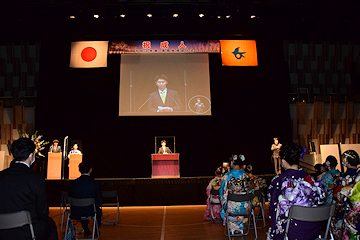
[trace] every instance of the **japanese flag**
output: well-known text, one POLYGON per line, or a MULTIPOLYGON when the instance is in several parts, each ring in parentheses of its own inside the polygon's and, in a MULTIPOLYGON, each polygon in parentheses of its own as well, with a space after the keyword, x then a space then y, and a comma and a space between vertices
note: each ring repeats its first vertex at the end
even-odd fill
POLYGON ((83 41, 79 42, 71 42, 71 47, 70 68, 94 68, 107 67, 108 41, 83 41))

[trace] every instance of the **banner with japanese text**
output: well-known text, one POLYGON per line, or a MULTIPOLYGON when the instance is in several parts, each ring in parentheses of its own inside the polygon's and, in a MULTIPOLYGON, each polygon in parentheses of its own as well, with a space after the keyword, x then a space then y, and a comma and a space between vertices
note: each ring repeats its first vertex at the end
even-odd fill
POLYGON ((220 40, 136 40, 134 41, 110 41, 108 54, 112 54, 140 53, 220 53, 220 40))

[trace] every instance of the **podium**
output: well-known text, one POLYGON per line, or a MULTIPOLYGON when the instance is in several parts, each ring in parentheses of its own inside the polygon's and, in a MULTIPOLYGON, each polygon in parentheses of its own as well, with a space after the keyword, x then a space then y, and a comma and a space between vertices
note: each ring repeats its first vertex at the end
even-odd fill
POLYGON ((69 157, 69 179, 75 179, 81 176, 81 174, 79 170, 79 165, 82 161, 82 155, 78 154, 71 154, 69 157))
POLYGON ((175 153, 173 154, 151 154, 152 166, 152 178, 180 178, 179 165, 179 153, 175 153))
POLYGON ((62 157, 62 153, 60 152, 53 153, 49 152, 48 155, 47 174, 47 179, 61 179, 61 173, 62 157))

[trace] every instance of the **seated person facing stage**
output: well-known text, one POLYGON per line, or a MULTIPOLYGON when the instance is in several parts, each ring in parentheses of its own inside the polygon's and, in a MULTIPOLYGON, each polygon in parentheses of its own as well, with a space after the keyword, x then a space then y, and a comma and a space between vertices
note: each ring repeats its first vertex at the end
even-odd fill
POLYGON ((59 142, 56 138, 54 141, 53 139, 53 144, 50 146, 49 151, 50 152, 55 152, 53 153, 57 152, 57 153, 61 152, 61 146, 58 145, 59 142))
POLYGON ((167 141, 163 140, 161 142, 162 147, 159 148, 158 153, 159 154, 167 154, 172 153, 172 152, 169 147, 166 147, 166 142, 167 141))
POLYGON ((155 83, 158 88, 159 89, 155 92, 154 92, 149 95, 148 110, 152 112, 169 112, 178 111, 182 108, 182 104, 177 92, 178 91, 171 90, 166 87, 168 83, 167 78, 167 76, 163 74, 160 75, 157 75, 155 78, 156 82, 155 83))
MULTIPOLYGON (((282 165, 285 170, 285 172, 274 177, 268 189, 269 209, 269 215, 271 223, 267 233, 267 240, 273 240, 284 239, 284 233, 286 228, 288 211, 292 205, 296 205, 308 207, 313 207, 324 203, 326 196, 325 192, 320 185, 320 183, 314 182, 311 176, 307 174, 304 170, 299 168, 299 163, 300 157, 304 150, 300 145, 293 143, 283 144, 281 148, 280 154, 282 165)), ((288 239, 291 240, 314 240, 321 234, 321 223, 315 222, 303 222, 292 220, 290 223, 288 239)))
MULTIPOLYGON (((215 178, 212 179, 209 183, 206 189, 207 199, 206 204, 207 202, 206 210, 204 216, 204 220, 210 221, 213 220, 220 219, 221 217, 220 215, 221 205, 212 205, 210 202, 210 196, 211 190, 219 190, 221 186, 223 179, 223 170, 222 166, 221 166, 216 169, 215 174, 215 178), (212 217, 210 213, 210 208, 212 208, 213 215, 215 219, 212 219, 212 217)), ((219 196, 213 196, 213 199, 216 199, 220 204, 220 200, 219 196)))
MULTIPOLYGON (((11 149, 14 159, 11 163, 10 167, 0 172, 0 213, 11 213, 26 210, 30 212, 35 233, 36 239, 44 240, 49 239, 53 240, 58 239, 57 228, 54 221, 49 216, 48 218, 49 211, 47 203, 47 196, 45 180, 43 175, 30 169, 30 165, 35 161, 35 146, 32 140, 28 138, 21 138, 13 142, 11 149)), ((19 228, 0 231, 0 239, 8 240, 13 239, 30 239, 31 233, 28 225, 19 228)))
POLYGON ((330 155, 326 158, 325 164, 329 171, 324 174, 321 181, 322 185, 323 185, 328 197, 325 203, 325 205, 332 204, 333 202, 333 193, 336 185, 336 181, 337 179, 340 175, 340 171, 335 169, 338 163, 337 164, 337 160, 334 156, 330 155))
POLYGON ((81 154, 83 153, 79 150, 78 149, 78 144, 75 143, 73 146, 72 150, 69 152, 68 156, 72 155, 73 154, 83 155, 81 154))
MULTIPOLYGON (((74 180, 69 182, 68 196, 74 198, 94 198, 96 207, 97 215, 97 220, 100 227, 102 212, 99 206, 102 200, 102 193, 101 189, 100 182, 94 180, 90 175, 92 173, 92 169, 89 163, 83 162, 79 164, 79 171, 81 172, 81 176, 74 180)), ((88 206, 86 207, 72 207, 71 212, 71 216, 75 218, 79 218, 82 216, 86 216, 94 215, 93 206, 88 206)), ((88 226, 89 220, 82 220, 81 222, 85 237, 91 235, 91 232, 88 226)))
MULTIPOLYGON (((348 235, 352 235, 354 231, 360 231, 360 221, 359 217, 360 209, 360 186, 358 183, 360 179, 360 172, 358 167, 356 166, 360 164, 359 156, 357 152, 353 150, 348 150, 343 153, 341 157, 342 163, 347 169, 346 173, 341 174, 337 181, 337 185, 334 190, 333 203, 335 200, 336 206, 334 215, 336 216, 333 220, 332 231, 337 240, 340 237, 342 231, 344 239, 349 239, 348 235), (345 220, 346 218, 345 224, 347 231, 343 232, 342 229, 343 222, 344 210, 349 209, 348 206, 350 206, 350 211, 346 215, 345 220), (347 197, 352 204, 348 205, 347 197), (353 232, 347 232, 352 229, 353 232)), ((355 239, 357 238, 349 238, 351 239, 355 239)))
MULTIPOLYGON (((225 207, 233 213, 239 213, 246 212, 250 206, 251 202, 239 202, 227 201, 228 197, 228 194, 237 194, 241 195, 253 192, 255 187, 254 184, 249 176, 244 170, 245 166, 241 166, 245 160, 245 156, 240 154, 238 155, 233 155, 230 160, 231 160, 231 171, 224 175, 222 184, 219 191, 222 208, 220 213, 223 220, 224 220, 223 225, 225 226, 226 221, 225 216, 225 207)), ((244 216, 239 216, 235 217, 233 216, 229 216, 229 225, 231 234, 243 233, 244 225, 244 216)))

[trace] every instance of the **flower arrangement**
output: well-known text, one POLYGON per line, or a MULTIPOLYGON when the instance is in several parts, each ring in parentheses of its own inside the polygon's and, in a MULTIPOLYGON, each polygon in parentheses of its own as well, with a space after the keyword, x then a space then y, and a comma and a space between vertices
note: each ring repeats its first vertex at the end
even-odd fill
MULTIPOLYGON (((31 135, 31 140, 34 142, 35 146, 35 157, 39 158, 41 155, 41 157, 45 157, 41 152, 45 147, 45 145, 49 144, 49 141, 42 140, 40 139, 44 136, 42 135, 38 135, 38 132, 37 129, 33 135, 31 135)), ((22 138, 30 138, 30 135, 24 131, 21 135, 22 138)))

